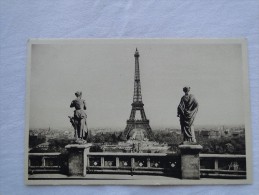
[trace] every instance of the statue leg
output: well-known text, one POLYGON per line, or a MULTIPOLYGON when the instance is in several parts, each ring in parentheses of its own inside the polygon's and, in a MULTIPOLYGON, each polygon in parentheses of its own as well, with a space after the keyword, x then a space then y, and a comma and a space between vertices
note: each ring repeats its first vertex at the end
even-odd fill
POLYGON ((183 141, 189 141, 189 139, 187 135, 186 125, 185 127, 185 125, 181 125, 181 129, 183 137, 183 141))
POLYGON ((84 139, 85 135, 86 121, 86 119, 85 118, 81 118, 80 125, 80 139, 84 139))
POLYGON ((196 142, 195 131, 194 130, 194 126, 193 125, 189 128, 191 128, 192 140, 194 142, 196 142))
POLYGON ((74 129, 75 130, 74 137, 76 139, 78 139, 78 122, 79 121, 75 120, 75 124, 74 129))
POLYGON ((77 135, 77 139, 78 139, 82 138, 79 136, 81 136, 80 132, 81 126, 81 122, 79 118, 77 121, 77 131, 76 129, 77 135))
POLYGON ((77 128, 75 128, 75 134, 74 135, 75 139, 79 139, 78 138, 77 128))

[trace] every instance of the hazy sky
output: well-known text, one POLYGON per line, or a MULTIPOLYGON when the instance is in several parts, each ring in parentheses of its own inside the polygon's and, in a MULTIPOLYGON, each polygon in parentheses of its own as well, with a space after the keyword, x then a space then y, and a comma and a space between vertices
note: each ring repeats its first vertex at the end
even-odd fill
POLYGON ((140 70, 142 93, 144 108, 151 127, 173 127, 180 126, 177 116, 177 107, 183 94, 182 87, 189 84, 191 91, 199 102, 199 110, 195 121, 195 125, 211 125, 244 124, 244 106, 242 72, 242 49, 240 44, 218 44, 191 42, 182 43, 168 40, 163 41, 155 40, 103 40, 87 41, 63 42, 56 42, 52 44, 33 44, 31 49, 32 53, 31 58, 30 114, 30 128, 42 128, 47 127, 56 128, 65 127, 72 128, 67 116, 73 115, 73 109, 69 108, 71 101, 75 98, 74 93, 78 90, 83 91, 83 99, 87 101, 88 127, 117 127, 124 129, 131 110, 131 104, 133 100, 134 74, 134 53, 137 46, 140 54, 140 70))

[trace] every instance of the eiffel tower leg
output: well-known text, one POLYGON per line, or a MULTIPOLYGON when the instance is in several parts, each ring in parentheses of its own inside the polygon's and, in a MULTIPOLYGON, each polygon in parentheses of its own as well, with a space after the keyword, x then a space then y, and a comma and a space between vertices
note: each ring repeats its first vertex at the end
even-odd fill
POLYGON ((136 110, 132 108, 130 118, 130 120, 134 120, 135 118, 136 110))
POLYGON ((127 124, 127 125, 124 131, 124 138, 127 139, 128 139, 128 136, 131 131, 132 130, 136 127, 135 126, 134 124, 127 124))
POLYGON ((146 117, 144 109, 141 109, 140 112, 141 112, 141 116, 142 120, 146 120, 146 117))
POLYGON ((149 139, 153 137, 153 133, 151 128, 148 124, 147 131, 148 137, 149 139))

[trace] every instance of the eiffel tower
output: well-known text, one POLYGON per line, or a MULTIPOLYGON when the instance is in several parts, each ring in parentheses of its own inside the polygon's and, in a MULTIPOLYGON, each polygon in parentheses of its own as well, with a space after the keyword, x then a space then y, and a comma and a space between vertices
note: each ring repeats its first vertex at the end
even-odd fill
POLYGON ((127 123, 126 127, 124 131, 124 135, 128 140, 129 138, 129 134, 132 130, 137 128, 145 130, 147 134, 148 139, 149 138, 153 135, 152 130, 149 124, 149 120, 146 117, 144 109, 144 105, 142 101, 141 88, 140 77, 139 60, 139 56, 140 56, 138 51, 137 48, 134 55, 135 59, 135 70, 134 89, 133 102, 131 105, 132 107, 130 117, 127 121, 127 123), (141 120, 136 120, 135 118, 136 114, 136 110, 140 112, 141 120))

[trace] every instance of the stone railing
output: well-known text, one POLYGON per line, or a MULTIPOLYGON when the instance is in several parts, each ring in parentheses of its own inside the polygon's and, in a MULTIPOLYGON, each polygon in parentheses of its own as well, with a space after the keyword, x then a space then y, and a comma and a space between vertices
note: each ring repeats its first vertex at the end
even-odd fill
POLYGON ((30 174, 37 173, 59 173, 71 175, 82 175, 99 173, 120 174, 128 174, 133 175, 137 174, 152 175, 165 175, 180 178, 188 178, 193 177, 193 179, 199 179, 199 176, 203 177, 226 178, 235 178, 246 179, 246 155, 214 154, 194 154, 194 157, 188 153, 189 148, 182 148, 182 155, 173 155, 162 153, 118 153, 89 152, 89 146, 81 145, 67 145, 68 154, 64 156, 59 153, 29 153, 28 164, 29 172, 30 174), (196 168, 196 172, 192 173, 196 168))
POLYGON ((155 175, 155 174, 162 175, 169 175, 175 177, 180 177, 181 164, 180 157, 178 156, 161 153, 101 153, 95 152, 97 153, 89 153, 87 156, 87 173, 110 173, 114 174, 119 173, 132 174, 130 175, 137 174, 146 174, 146 175, 150 174, 155 175))
POLYGON ((242 155, 224 154, 200 154, 200 169, 201 177, 205 177, 224 178, 236 178, 245 179, 246 177, 246 155, 242 155))
POLYGON ((28 164, 28 170, 30 174, 37 173, 61 173, 62 169, 62 165, 65 163, 64 158, 63 159, 61 153, 29 153, 28 164))

